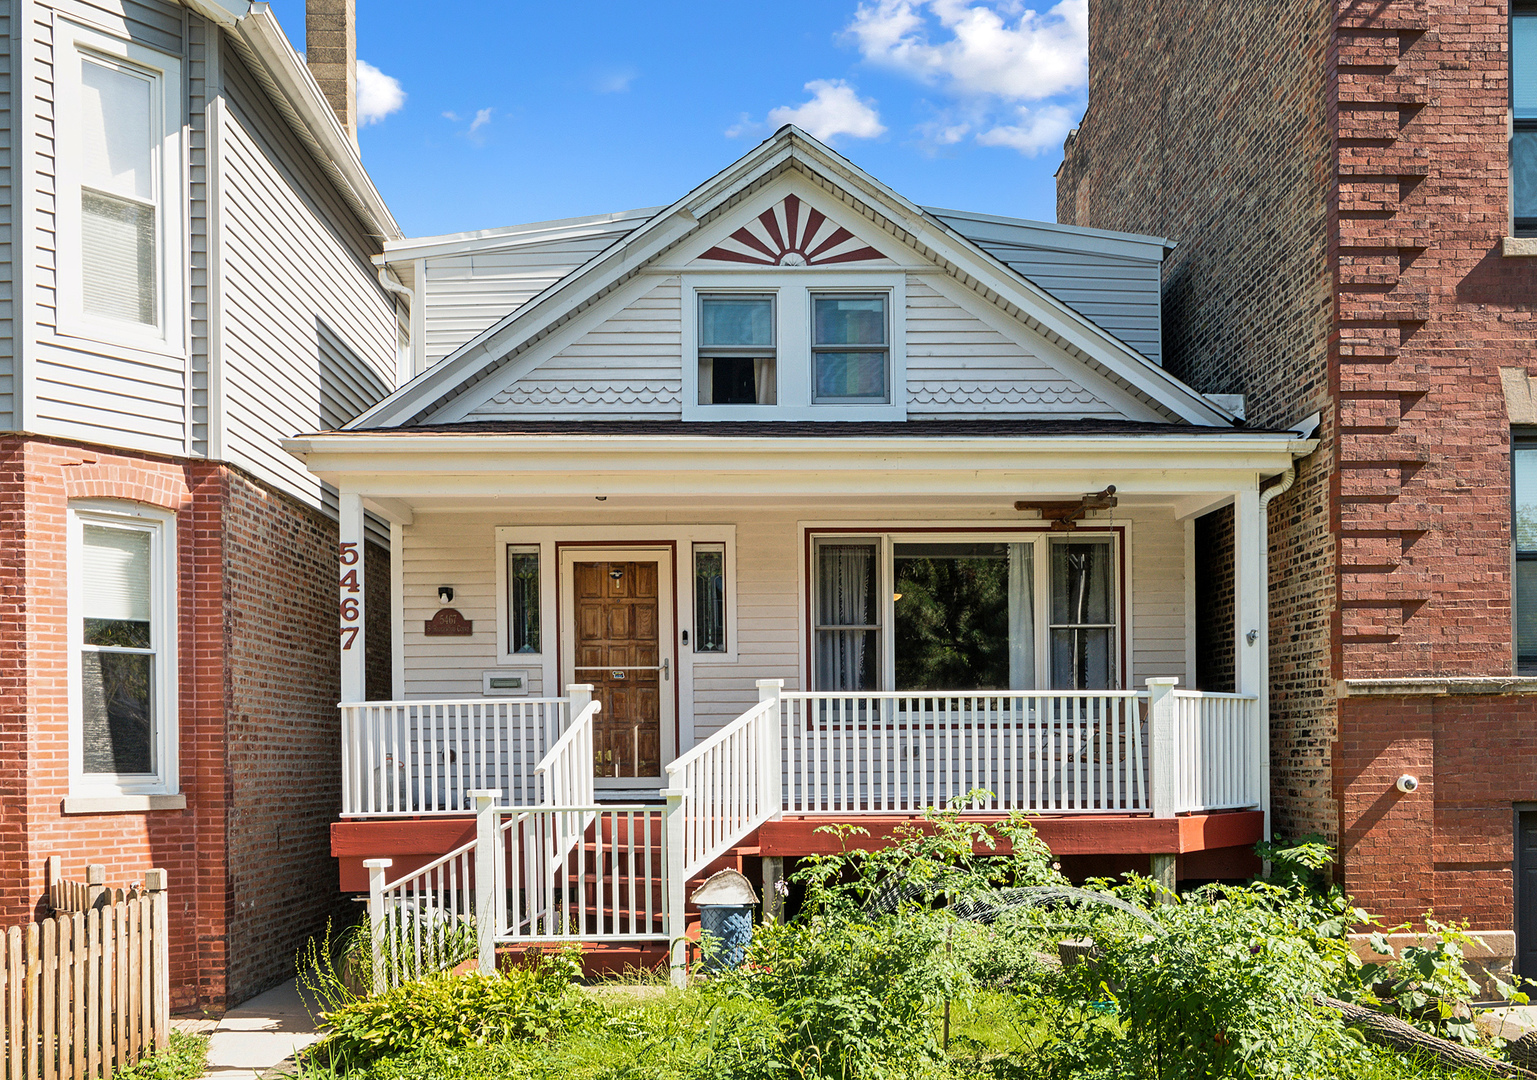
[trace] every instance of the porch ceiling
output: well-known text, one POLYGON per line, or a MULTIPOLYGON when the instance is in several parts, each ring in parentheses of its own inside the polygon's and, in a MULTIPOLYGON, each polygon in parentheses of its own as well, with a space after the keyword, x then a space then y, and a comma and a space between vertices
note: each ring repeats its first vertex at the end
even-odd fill
POLYGON ((833 429, 787 434, 701 432, 696 425, 671 424, 666 435, 612 423, 573 432, 392 430, 316 434, 287 440, 284 447, 304 460, 310 471, 344 491, 358 492, 390 517, 427 509, 505 506, 510 501, 558 506, 674 507, 681 498, 755 503, 792 499, 797 502, 911 499, 953 500, 966 505, 1008 505, 1019 498, 1074 498, 1114 483, 1123 502, 1174 505, 1190 513, 1236 491, 1250 490, 1317 446, 1297 433, 1178 428, 1122 434, 1107 431, 1025 434, 983 425, 947 425, 946 433, 914 434, 899 425, 891 432, 841 434, 833 429))

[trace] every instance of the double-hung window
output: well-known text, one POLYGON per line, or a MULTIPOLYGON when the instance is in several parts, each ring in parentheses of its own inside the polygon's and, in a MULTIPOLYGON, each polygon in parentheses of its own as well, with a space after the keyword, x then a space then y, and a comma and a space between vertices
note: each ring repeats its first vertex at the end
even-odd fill
POLYGON ((1516 236, 1537 236, 1537 2, 1516 0, 1512 4, 1510 18, 1510 77, 1512 128, 1509 156, 1513 227, 1516 236))
POLYGON ((1513 516, 1514 576, 1513 603, 1515 619, 1514 633, 1517 675, 1537 675, 1537 431, 1529 435, 1517 435, 1514 440, 1513 461, 1513 516))
POLYGON ((897 691, 1058 690, 1109 689, 1119 687, 1115 539, 1109 534, 979 536, 962 540, 894 534, 875 537, 829 537, 816 540, 813 582, 813 681, 818 690, 854 692, 893 689, 897 691))
POLYGON ((173 516, 137 508, 80 505, 70 508, 68 549, 72 792, 88 796, 176 792, 175 538, 173 516))
POLYGON ((888 301, 886 295, 812 294, 812 324, 813 402, 818 403, 883 403, 889 401, 889 334, 888 301))
POLYGON ((179 62, 173 57, 61 21, 58 57, 59 267, 61 332, 163 351, 181 349, 184 246, 181 207, 181 115, 179 62))
POLYGON ((745 294, 720 293, 699 295, 699 355, 698 400, 700 405, 771 405, 777 402, 775 297, 771 294, 745 294))

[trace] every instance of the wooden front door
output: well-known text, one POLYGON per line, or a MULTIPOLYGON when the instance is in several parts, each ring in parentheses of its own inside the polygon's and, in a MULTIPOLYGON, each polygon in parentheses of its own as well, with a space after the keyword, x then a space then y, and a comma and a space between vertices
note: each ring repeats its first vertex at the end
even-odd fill
POLYGON ((670 595, 664 586, 663 561, 657 555, 629 557, 605 551, 606 558, 594 560, 577 553, 570 563, 572 681, 592 684, 601 707, 594 724, 594 776, 611 782, 635 778, 660 778, 664 758, 664 717, 671 714, 672 682, 669 633, 664 635, 664 624, 671 625, 670 595))

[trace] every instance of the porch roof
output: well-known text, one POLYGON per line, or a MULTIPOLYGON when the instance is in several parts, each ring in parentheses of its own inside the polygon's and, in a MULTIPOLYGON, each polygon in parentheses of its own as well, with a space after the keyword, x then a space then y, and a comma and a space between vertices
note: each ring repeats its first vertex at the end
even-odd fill
POLYGON ((1001 420, 995 421, 822 422, 521 421, 321 432, 286 440, 283 446, 339 491, 360 493, 375 513, 404 525, 420 509, 504 505, 507 500, 603 500, 612 495, 669 504, 680 497, 746 500, 891 498, 1009 501, 1031 497, 1073 498, 1114 484, 1123 503, 1149 500, 1174 506, 1181 516, 1206 512, 1241 490, 1252 491, 1318 446, 1300 432, 1098 420, 1001 420))
POLYGON ((879 421, 740 421, 686 422, 677 420, 561 421, 516 420, 369 428, 322 432, 310 437, 338 434, 377 434, 398 438, 424 434, 474 436, 478 435, 709 438, 1011 438, 1072 435, 1115 436, 1193 436, 1212 439, 1227 436, 1298 436, 1297 431, 1131 421, 1105 418, 879 421))

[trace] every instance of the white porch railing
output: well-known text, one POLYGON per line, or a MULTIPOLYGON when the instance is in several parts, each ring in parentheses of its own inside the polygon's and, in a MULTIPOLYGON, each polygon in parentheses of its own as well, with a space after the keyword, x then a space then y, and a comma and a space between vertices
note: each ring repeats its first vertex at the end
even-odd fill
POLYGON ((991 792, 990 798, 972 808, 980 812, 1016 810, 1047 813, 1145 813, 1150 811, 1146 748, 1146 691, 1094 691, 1023 693, 784 693, 785 813, 916 813, 952 805, 974 791, 991 792))
POLYGON ((541 800, 534 768, 549 748, 557 741, 571 714, 569 698, 473 699, 345 703, 341 705, 342 765, 342 815, 463 814, 472 810, 469 792, 478 789, 497 789, 509 805, 533 804, 541 800))
POLYGON ((1172 813, 1248 808, 1264 804, 1264 758, 1269 753, 1268 732, 1260 720, 1256 696, 1171 690, 1174 735, 1173 762, 1176 773, 1172 813))

